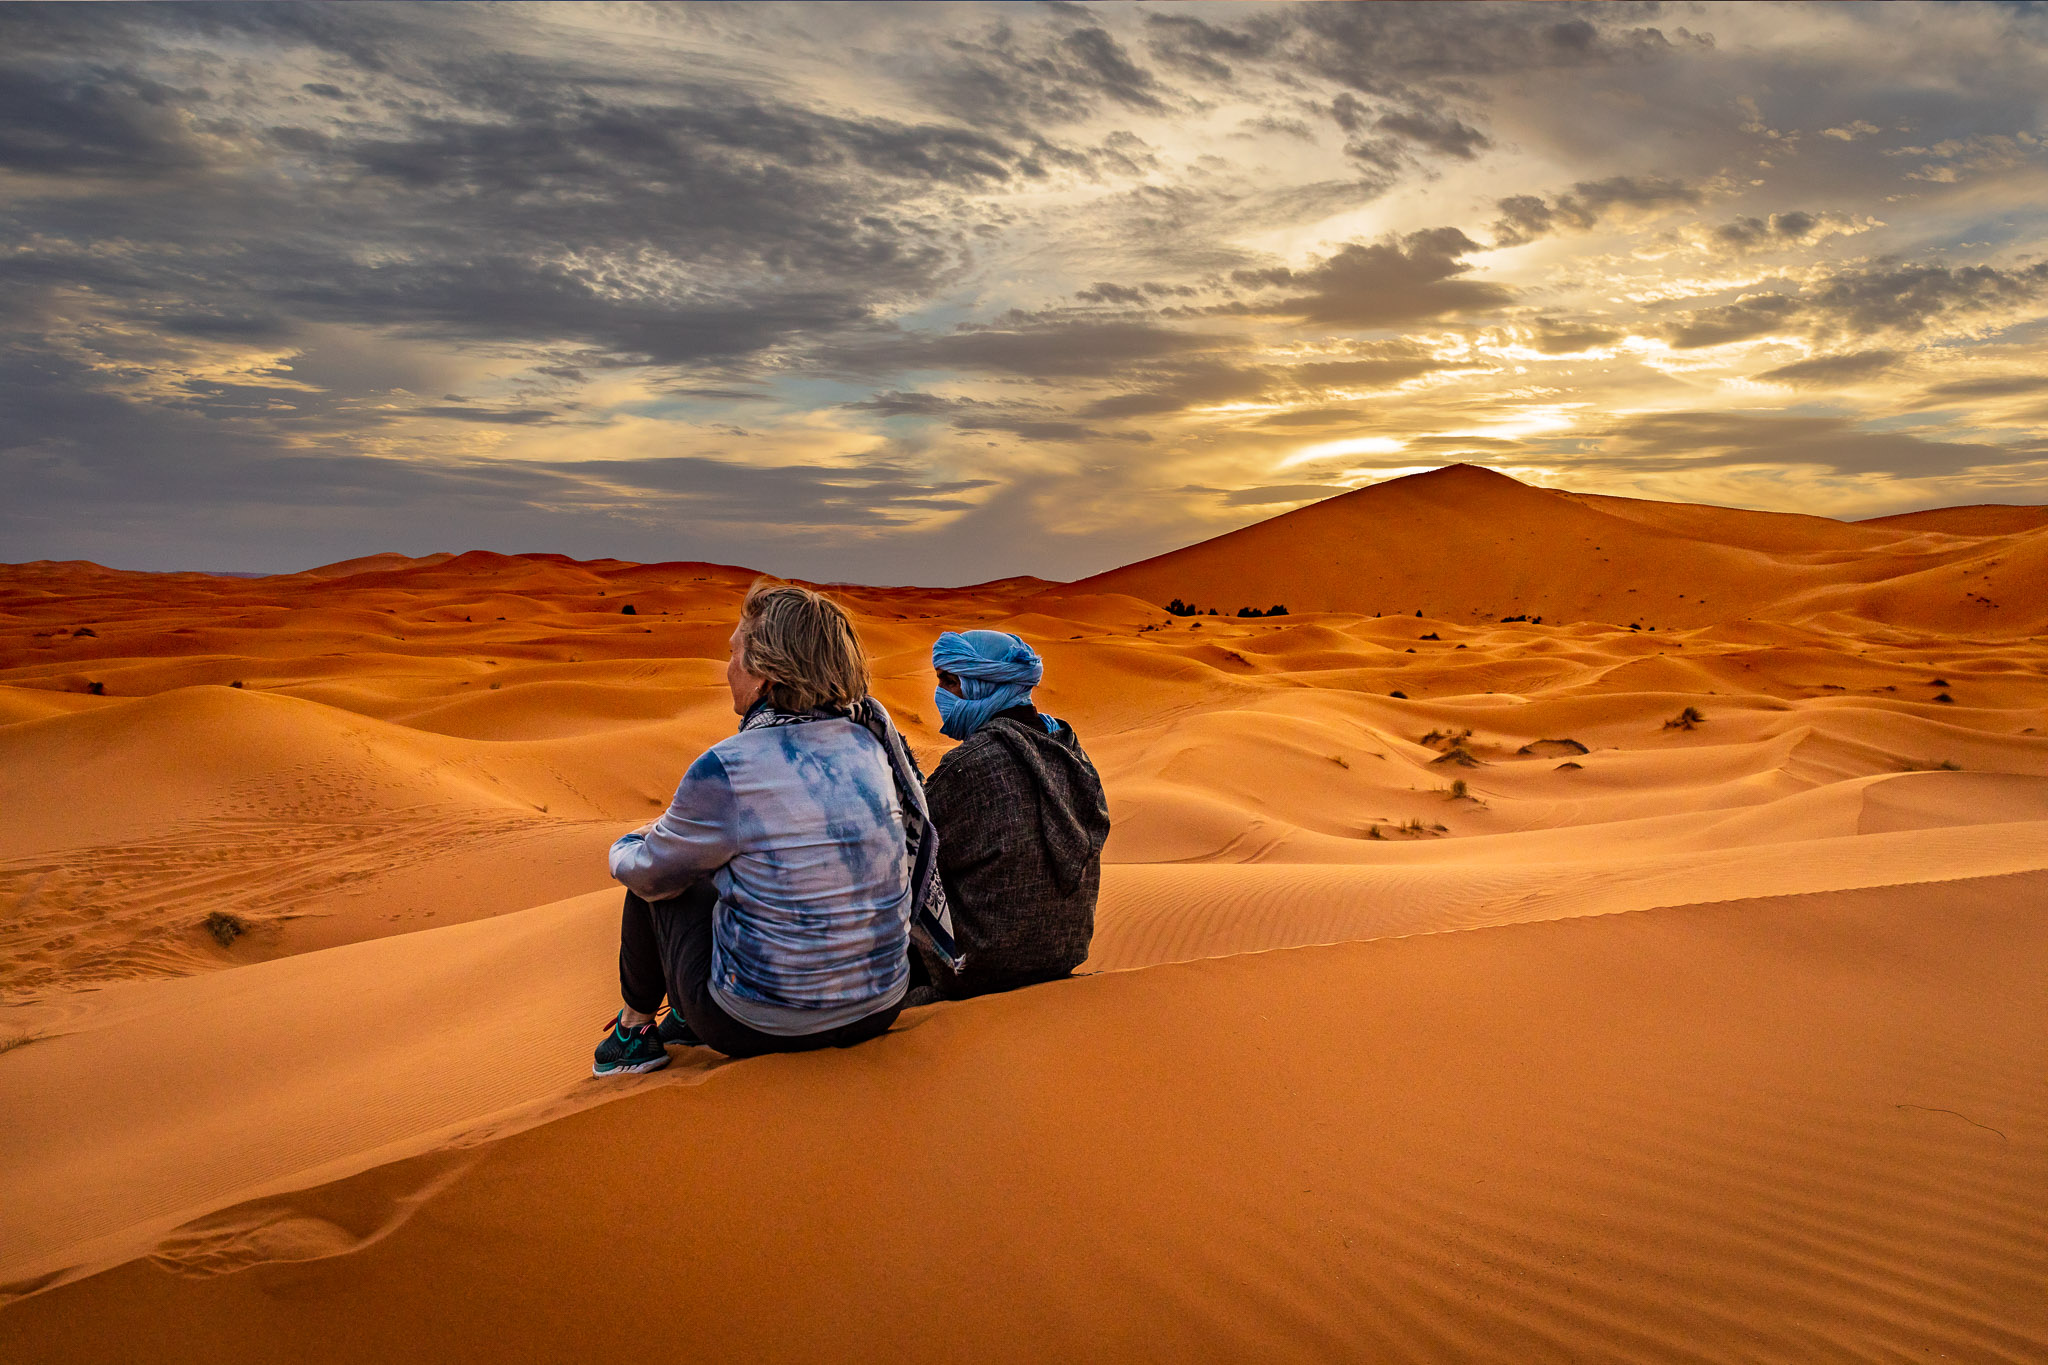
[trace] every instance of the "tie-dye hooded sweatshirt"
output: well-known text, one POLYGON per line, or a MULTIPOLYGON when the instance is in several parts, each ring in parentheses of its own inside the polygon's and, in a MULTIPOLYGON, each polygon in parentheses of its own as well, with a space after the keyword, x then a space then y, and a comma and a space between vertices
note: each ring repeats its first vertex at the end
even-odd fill
POLYGON ((717 890, 710 987, 719 1004, 734 1018, 766 1033, 793 1037, 832 1029, 895 1003, 908 987, 908 925, 912 907, 904 819, 886 751, 873 734, 851 720, 834 717, 744 730, 707 750, 684 774, 669 809, 646 834, 629 834, 612 846, 610 864, 613 877, 650 902, 672 898, 708 872, 717 890))

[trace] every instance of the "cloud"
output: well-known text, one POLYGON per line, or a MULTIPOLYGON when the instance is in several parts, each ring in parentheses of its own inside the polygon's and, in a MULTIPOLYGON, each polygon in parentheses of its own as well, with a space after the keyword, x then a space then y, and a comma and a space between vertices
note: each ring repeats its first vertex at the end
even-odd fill
POLYGON ((1189 14, 1146 13, 1148 49, 1154 58, 1186 73, 1218 81, 1229 81, 1234 73, 1230 62, 1264 57, 1271 52, 1278 27, 1269 22, 1256 22, 1243 31, 1213 24, 1189 14))
POLYGON ((1449 368, 1446 363, 1422 356, 1397 355, 1342 360, 1309 362, 1290 367, 1285 374, 1296 383, 1315 388, 1330 387, 1376 389, 1392 387, 1412 378, 1449 368))
POLYGON ((1461 257, 1481 248, 1458 229, 1445 227, 1420 231, 1370 244, 1352 243, 1300 272, 1285 267, 1235 271, 1232 277, 1239 285, 1305 290, 1260 306, 1264 311, 1309 322, 1364 329, 1431 320, 1497 307, 1512 301, 1513 292, 1495 283, 1459 278, 1472 269, 1461 257))
POLYGON ((663 457, 631 460, 586 459, 548 462, 540 466, 585 486, 612 486, 665 496, 688 514, 718 521, 783 526, 878 526, 900 524, 933 512, 959 512, 974 506, 957 495, 991 485, 985 478, 928 483, 900 464, 877 460, 856 466, 808 465, 751 465, 700 457, 663 457))
POLYGON ((1369 415, 1358 409, 1338 407, 1319 407, 1270 414, 1259 419, 1257 425, 1286 427, 1343 425, 1363 423, 1369 415))
POLYGON ((1478 130, 1452 116, 1428 110, 1410 109, 1381 115, 1373 122, 1376 129, 1393 137, 1457 159, 1470 160, 1492 145, 1491 140, 1478 130))
POLYGON ((2002 397, 2048 390, 2048 376, 2032 375, 2008 375, 1955 381, 1934 385, 1925 391, 1928 396, 1953 397, 2002 397))
POLYGON ((1624 339, 1626 333, 1620 329, 1588 322, 1556 319, 1545 319, 1535 325, 1533 340, 1536 349, 1548 355, 1570 354, 1612 345, 1624 339))
POLYGON ((2048 262, 2013 268, 1894 262, 1835 270, 1790 293, 1784 285, 1744 295, 1732 303, 1686 311, 1660 331, 1676 348, 1691 349, 1779 334, 1796 334, 1820 340, 1869 337, 1879 334, 1914 335, 1938 324, 1966 324, 1985 315, 2021 309, 2048 291, 2048 262))
POLYGON ((1134 364, 1161 361, 1219 347, 1221 339, 1146 322, 1069 320, 1016 313, 995 324, 968 324, 946 334, 889 331, 840 343, 819 353, 825 362, 852 372, 879 373, 926 370, 952 370, 1053 378, 1097 377, 1118 372, 1134 364))
POLYGON ((1279 447, 1389 432, 1414 450, 1618 479, 1627 468, 1754 460, 1753 490, 1816 453, 1847 468, 2036 459, 2037 390, 1936 386, 2021 382, 2040 341, 2048 219, 2038 205, 2040 26, 1973 20, 1925 31, 1904 10, 1854 9, 1841 24, 1761 23, 1742 10, 1621 6, 1050 6, 985 7, 0 6, 0 385, 0 536, 54 553, 232 545, 277 567, 386 547, 401 535, 669 559, 678 551, 818 574, 1080 572, 1201 537, 1279 508, 1262 482, 1279 447), (1868 427, 1685 427, 1697 450, 1623 423, 1578 467, 1587 413, 1659 410, 1747 376, 1806 391, 1854 382, 1868 427), (1533 410, 1578 413, 1576 426, 1512 440, 1450 435, 1533 410), (1784 365, 1716 344, 1793 337, 1809 358, 1784 365), (1490 258, 1486 246, 1597 232, 1598 239, 1490 258), (1681 355, 1636 354, 1626 337, 1664 337, 1681 355))
POLYGON ((1261 506, 1323 499, 1349 490, 1341 486, 1310 484, 1290 484, 1238 489, 1224 494, 1222 501, 1229 506, 1261 506))
POLYGON ((1902 358, 1899 352, 1887 350, 1872 350, 1818 357, 1778 367, 1754 376, 1759 380, 1796 387, 1826 388, 1867 380, 1894 368, 1902 358))
POLYGON ((514 409, 482 408, 453 405, 419 407, 411 410, 416 415, 442 418, 471 423, 524 426, 549 423, 558 419, 559 414, 547 409, 514 409))
POLYGON ((1127 381, 1144 384, 1145 388, 1096 400, 1083 409, 1087 417, 1118 418, 1176 413, 1196 406, 1260 398, 1275 386, 1275 373, 1263 367, 1242 367, 1219 361, 1195 360, 1132 371, 1127 381))
POLYGON ((1082 120, 1106 103, 1134 110, 1164 112, 1166 93, 1150 71, 1137 62, 1115 36, 1098 24, 1022 26, 998 20, 976 35, 947 38, 937 45, 917 79, 923 93, 938 108, 972 126, 1001 128, 1013 134, 1082 120))
POLYGON ((1481 10, 1455 5, 1311 5, 1301 6, 1291 14, 1300 33, 1283 48, 1289 58, 1318 75, 1364 93, 1397 93, 1419 86, 1456 83, 1493 75, 1562 69, 1579 69, 1656 59, 1669 53, 1672 44, 1658 28, 1624 26, 1630 10, 1584 9, 1566 18, 1550 6, 1500 6, 1481 10))
POLYGON ((1709 235, 1709 241, 1716 247, 1739 254, 1763 250, 1778 250, 1811 243, 1834 233, 1858 230, 1841 215, 1825 212, 1791 211, 1771 214, 1767 217, 1743 216, 1719 225, 1709 235))
POLYGON ((1548 201, 1533 195, 1512 196, 1496 201, 1500 216, 1490 229, 1498 246, 1516 246, 1567 228, 1585 232, 1614 216, 1702 202, 1700 190, 1676 179, 1655 175, 1618 175, 1601 180, 1577 182, 1571 190, 1548 201))
POLYGON ((1911 478, 1950 475, 1970 469, 2007 463, 2014 452, 1987 444, 1933 441, 1908 433, 1865 430, 1849 417, 1775 415, 1692 411, 1642 415, 1623 420, 1595 436, 1595 450, 1623 467, 1636 470, 1664 470, 1711 466, 1749 465, 1781 468, 1813 466, 1852 476, 1882 474, 1911 478))

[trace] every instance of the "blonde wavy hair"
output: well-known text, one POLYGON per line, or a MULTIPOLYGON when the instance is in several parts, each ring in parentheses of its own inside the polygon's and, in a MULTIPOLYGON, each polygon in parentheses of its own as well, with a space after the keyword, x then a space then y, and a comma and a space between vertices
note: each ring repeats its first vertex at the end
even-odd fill
POLYGON ((764 578, 753 583, 743 602, 736 647, 743 670, 767 680, 762 695, 780 709, 803 713, 822 707, 848 707, 868 695, 872 675, 867 654, 845 610, 825 593, 764 578))

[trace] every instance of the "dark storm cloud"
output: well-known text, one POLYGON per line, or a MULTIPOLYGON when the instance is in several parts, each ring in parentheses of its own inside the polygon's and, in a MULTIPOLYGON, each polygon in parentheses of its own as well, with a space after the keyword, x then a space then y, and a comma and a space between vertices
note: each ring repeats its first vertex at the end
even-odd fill
POLYGON ((1586 232, 1617 212, 1695 205, 1703 198, 1699 190, 1678 180, 1656 175, 1636 176, 1620 175, 1597 181, 1585 181, 1548 201, 1533 195, 1510 196, 1496 202, 1500 215, 1490 230, 1500 246, 1519 245, 1567 228, 1586 232))
POLYGON ((1894 368, 1902 358, 1900 352, 1885 350, 1873 350, 1818 357, 1782 366, 1757 374, 1756 379, 1798 387, 1825 388, 1867 380, 1894 368))
POLYGON ((1258 306, 1264 312, 1344 327, 1373 328, 1437 319, 1507 304, 1514 297, 1508 289, 1486 282, 1459 278, 1472 268, 1461 257, 1481 248, 1459 230, 1449 227, 1430 229, 1370 244, 1352 243, 1313 266, 1299 271, 1284 267, 1233 272, 1232 279, 1240 285, 1305 291, 1258 306))
POLYGON ((1845 475, 1883 474, 1909 478, 1955 474, 1966 469, 2009 463, 2015 451, 1986 444, 1933 441, 1908 433, 1867 431, 1847 417, 1766 415, 1745 413, 1679 412, 1632 417, 1600 433, 1594 449, 1636 470, 1673 469, 1728 465, 1817 466, 1845 475))

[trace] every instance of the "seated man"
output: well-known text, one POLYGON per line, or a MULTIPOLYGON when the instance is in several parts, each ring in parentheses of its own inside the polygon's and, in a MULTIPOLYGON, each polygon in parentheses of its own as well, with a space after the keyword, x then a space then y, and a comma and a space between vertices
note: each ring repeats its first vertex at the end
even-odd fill
POLYGON ((957 999, 1067 976, 1088 956, 1100 879, 1100 855, 1110 824, 1100 779, 1070 725, 1038 712, 1030 700, 1043 668, 1036 653, 1015 634, 977 630, 943 634, 933 647, 943 733, 962 742, 941 760, 926 784, 927 802, 939 837, 938 868, 952 912, 955 941, 965 966, 959 970, 920 942, 915 963, 939 997, 957 999))
POLYGON ((889 1028, 909 984, 906 958, 912 921, 948 962, 952 943, 918 770, 884 709, 869 696, 868 658, 840 606, 810 589, 759 582, 745 598, 726 675, 740 732, 715 744, 689 767, 663 817, 621 838, 611 850, 610 870, 626 887, 619 965, 623 1002, 592 1064, 597 1076, 650 1071, 668 1063, 664 1043, 702 1043, 733 1057, 854 1044, 889 1028), (658 1027, 654 1016, 666 995, 672 1014, 658 1027))

